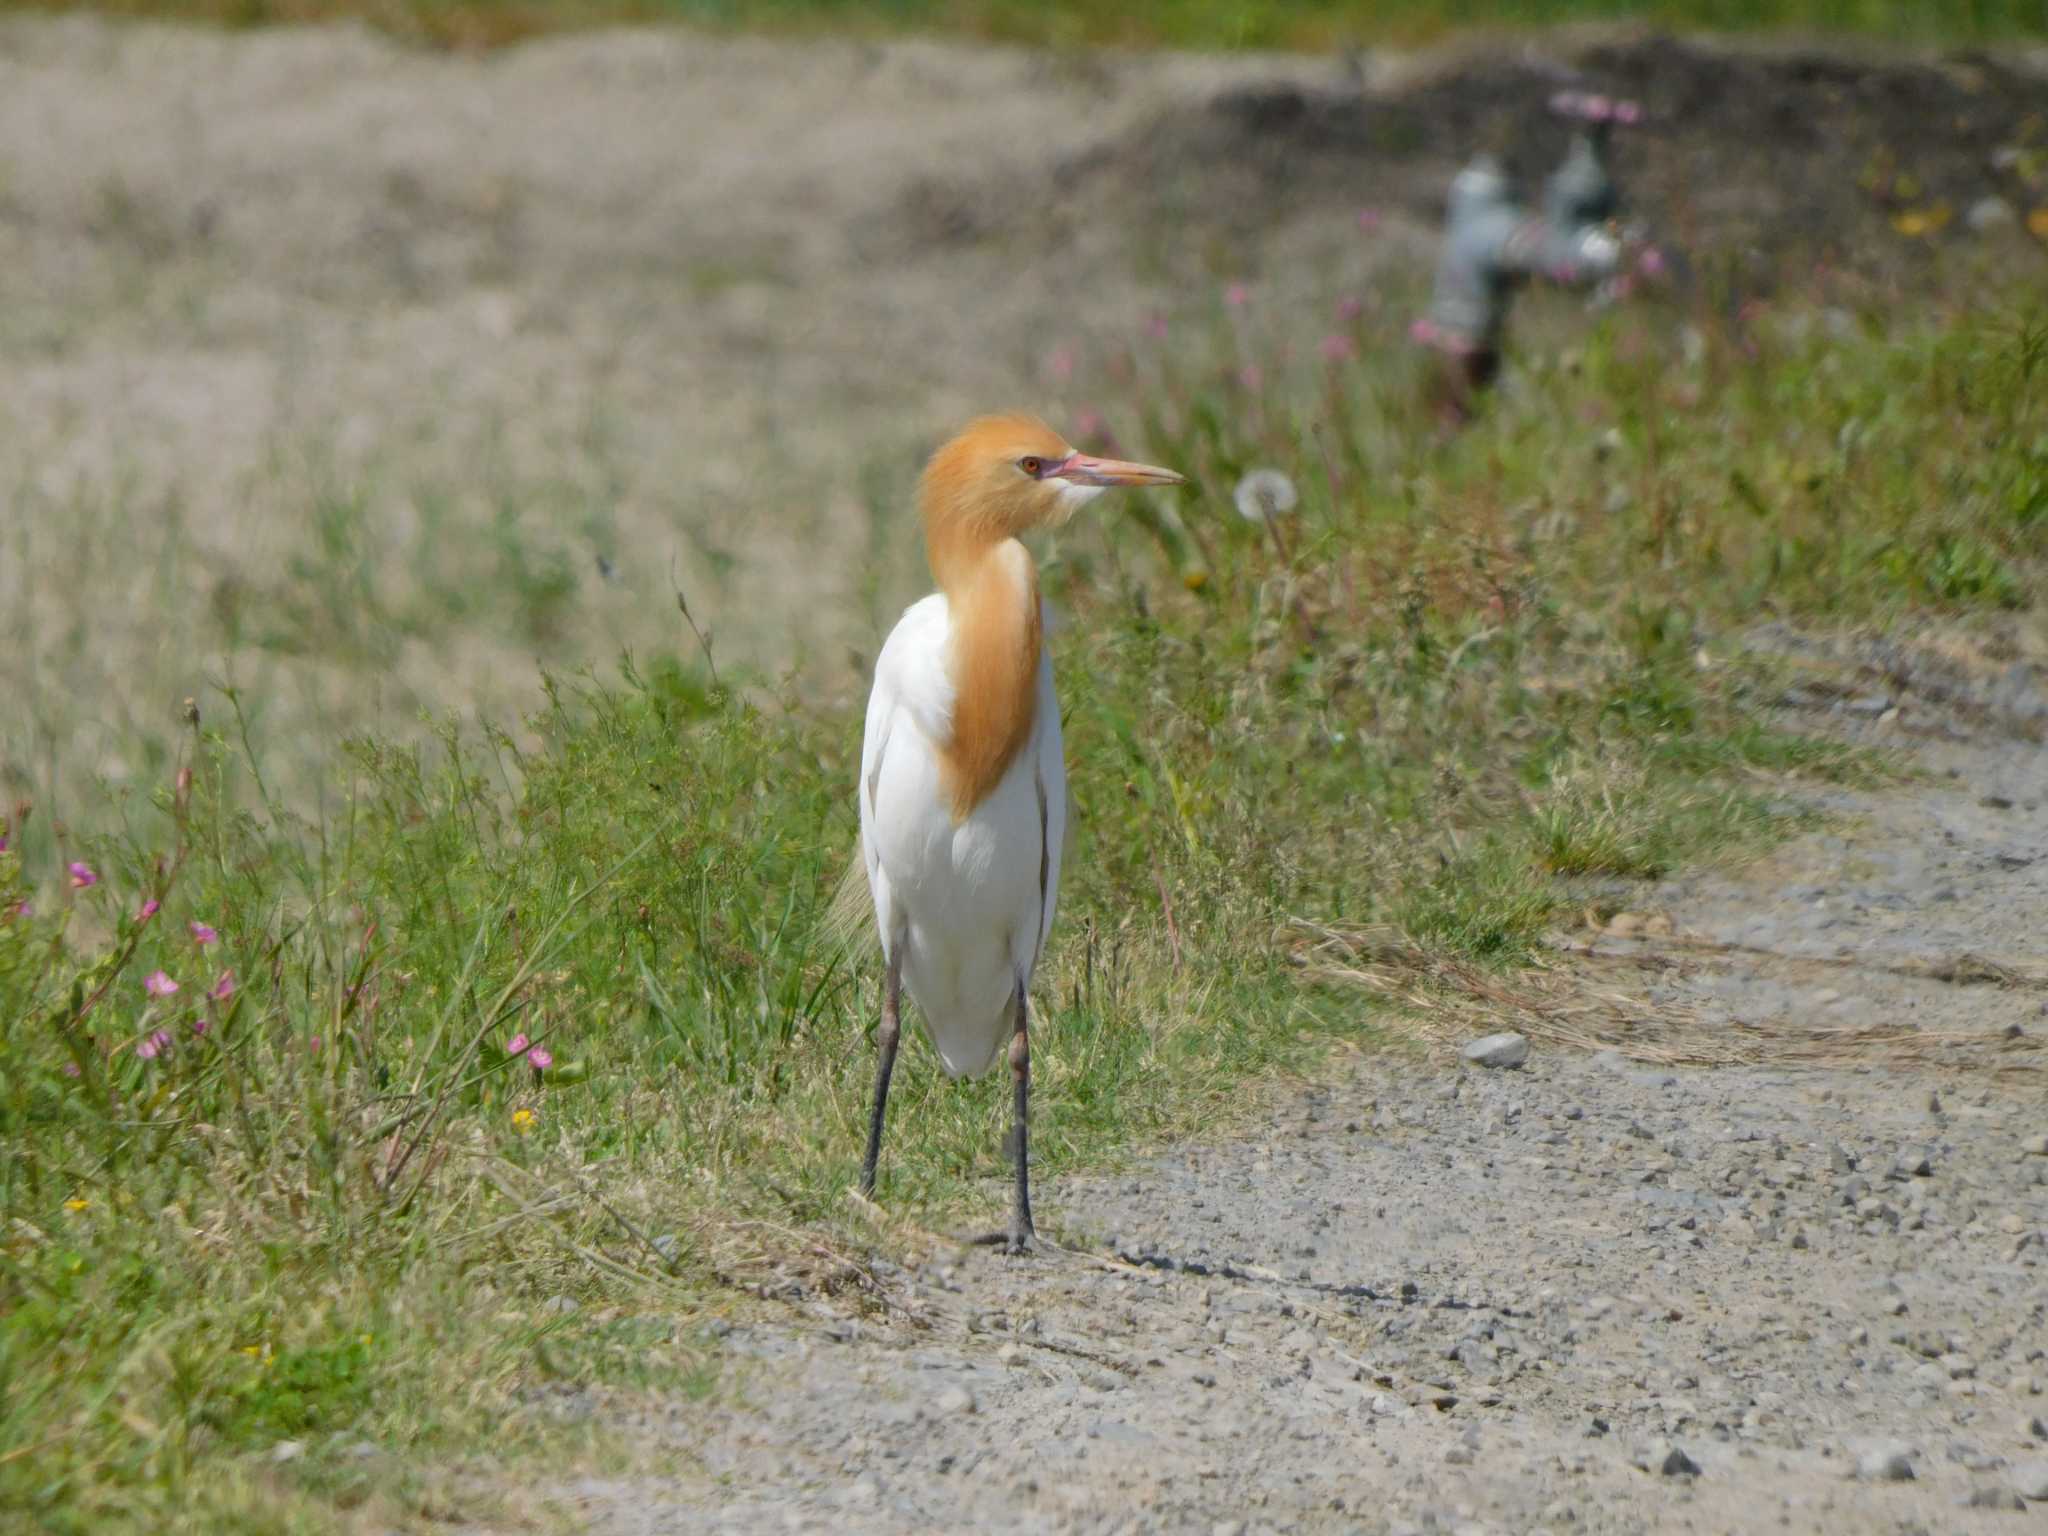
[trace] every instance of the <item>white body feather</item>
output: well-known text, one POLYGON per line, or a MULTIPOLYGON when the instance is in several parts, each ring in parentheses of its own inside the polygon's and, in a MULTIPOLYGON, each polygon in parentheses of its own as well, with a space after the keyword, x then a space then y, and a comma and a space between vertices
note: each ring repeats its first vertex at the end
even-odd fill
POLYGON ((942 787, 938 744, 950 741, 955 689, 948 668, 951 634, 947 598, 934 593, 908 608, 882 648, 866 716, 860 786, 861 845, 885 959, 901 944, 903 982, 924 1017, 926 1032, 950 1077, 978 1075, 994 1064, 1013 1027, 1013 1001, 1020 983, 1027 988, 1055 914, 1067 810, 1061 732, 1049 655, 1041 653, 1033 730, 994 791, 956 824, 942 787))

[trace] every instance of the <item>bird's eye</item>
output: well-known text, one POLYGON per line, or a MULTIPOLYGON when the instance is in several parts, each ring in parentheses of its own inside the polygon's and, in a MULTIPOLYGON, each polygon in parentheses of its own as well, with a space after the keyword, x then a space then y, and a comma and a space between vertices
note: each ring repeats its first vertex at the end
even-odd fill
POLYGON ((1041 458, 1027 455, 1018 461, 1018 466, 1023 473, 1035 478, 1042 472, 1044 466, 1041 458))

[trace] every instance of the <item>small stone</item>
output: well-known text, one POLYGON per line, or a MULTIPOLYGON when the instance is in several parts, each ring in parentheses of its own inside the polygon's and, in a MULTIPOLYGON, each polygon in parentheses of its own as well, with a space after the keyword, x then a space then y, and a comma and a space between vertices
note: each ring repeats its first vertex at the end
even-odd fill
POLYGON ((2031 1502, 2048 1502, 2048 1460, 2038 1460, 2019 1465, 2013 1470, 2012 1485, 2023 1498, 2031 1502))
POLYGON ((2011 205, 2004 199, 1990 194, 1974 202, 1964 215, 1964 222, 1972 232, 1981 234, 2011 226, 2016 222, 2016 215, 2011 205))
POLYGON ((1913 1449, 1903 1442, 1887 1441, 1871 1445, 1856 1455, 1855 1476, 1870 1481, 1905 1481, 1914 1479, 1913 1449))
POLYGON ((2043 1440, 2048 1440, 2048 1420, 2038 1416, 2034 1416, 2026 1421, 2024 1432, 2033 1438, 2043 1440))
POLYGON ((1214 1523, 1210 1528, 1211 1536, 1244 1536, 1246 1528, 1245 1523, 1239 1520, 1223 1520, 1214 1523))
POLYGON ((1463 1059, 1475 1065, 1490 1068, 1518 1068, 1527 1060, 1530 1048, 1528 1040, 1518 1033, 1505 1032, 1491 1035, 1469 1043, 1462 1051, 1463 1059))
POLYGON ((1939 1363, 1945 1370, 1949 1379, 1954 1380, 1976 1377, 1977 1371, 1976 1363, 1969 1356, 1958 1353, 1947 1353, 1939 1356, 1939 1363))
POLYGON ((270 1453, 270 1460, 276 1464, 283 1464, 299 1460, 305 1453, 305 1443, 297 1440, 281 1440, 274 1445, 270 1453))
POLYGON ((1668 1439, 1659 1438, 1651 1441, 1637 1451, 1632 1461, 1635 1466, 1656 1475, 1668 1477, 1691 1477, 1699 1475, 1701 1468, 1684 1450, 1668 1439))
POLYGON ((978 1406, 973 1394, 964 1387, 956 1385, 942 1390, 933 1403, 939 1413, 951 1416, 973 1414, 978 1406))
POLYGON ((1370 1404, 1371 1411, 1377 1416, 1395 1416, 1403 1411, 1404 1405, 1398 1400, 1383 1393, 1373 1395, 1370 1404))
POLYGON ((543 1301, 539 1309, 544 1315, 561 1316, 569 1316, 580 1310, 580 1304, 572 1297, 565 1294, 559 1294, 543 1301))
POLYGON ((1959 1501, 1960 1507, 2015 1511, 2024 1511, 2027 1501, 2011 1488, 1994 1485, 1987 1485, 1973 1489, 1959 1501))
POLYGON ((2028 1155, 2048 1157, 2048 1132, 2031 1136, 2022 1142, 2022 1151, 2028 1155))
POLYGON ((997 1350, 997 1358, 999 1362, 1007 1366, 1016 1364, 1023 1358, 1024 1352, 1021 1347, 1014 1343, 1006 1343, 997 1350))
POLYGON ((1926 1147, 1908 1146, 1900 1150, 1892 1165, 1891 1176, 1897 1179, 1932 1176, 1933 1171, 1931 1157, 1926 1147))

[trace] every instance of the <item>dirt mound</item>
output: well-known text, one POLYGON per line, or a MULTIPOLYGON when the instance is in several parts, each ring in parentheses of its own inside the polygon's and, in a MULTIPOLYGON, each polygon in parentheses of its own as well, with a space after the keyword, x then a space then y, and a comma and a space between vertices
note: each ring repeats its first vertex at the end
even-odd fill
POLYGON ((1889 282, 1926 279, 1945 255, 1986 249, 1968 215, 1999 200, 2015 237, 2004 259, 2039 262, 2042 251, 2022 234, 2025 212, 2048 199, 2048 130, 2041 78, 2019 61, 1971 57, 1913 60, 1803 51, 1765 53, 1655 36, 1560 50, 1468 53, 1417 66, 1362 67, 1322 88, 1298 82, 1241 85, 1166 111, 1130 135, 1065 165, 1058 174, 1084 207, 1127 198, 1248 237, 1316 207, 1368 203, 1434 225, 1453 171, 1474 153, 1493 153, 1532 191, 1564 152, 1569 128, 1545 110, 1549 95, 1567 84, 1632 97, 1645 105, 1651 121, 1617 136, 1616 169, 1635 212, 1688 250, 1737 254, 1756 279, 1817 258, 1889 282))

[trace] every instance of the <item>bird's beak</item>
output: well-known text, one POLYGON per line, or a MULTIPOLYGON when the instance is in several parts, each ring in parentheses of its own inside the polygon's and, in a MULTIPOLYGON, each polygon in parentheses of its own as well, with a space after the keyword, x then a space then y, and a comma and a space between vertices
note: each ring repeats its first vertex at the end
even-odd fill
POLYGON ((1138 463, 1096 457, 1076 452, 1070 456, 1047 477, 1068 480, 1079 485, 1100 487, 1163 486, 1185 483, 1185 477, 1170 469, 1138 463))

